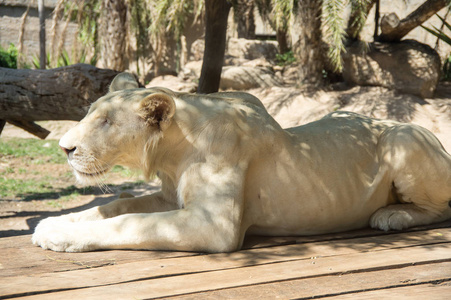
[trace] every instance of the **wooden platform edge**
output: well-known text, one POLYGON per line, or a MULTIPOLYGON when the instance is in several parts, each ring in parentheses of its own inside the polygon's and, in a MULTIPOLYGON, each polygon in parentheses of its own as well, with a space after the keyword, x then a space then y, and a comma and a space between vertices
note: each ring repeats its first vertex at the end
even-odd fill
MULTIPOLYGON (((240 268, 183 274, 166 277, 153 278, 102 286, 81 288, 58 292, 50 289, 48 293, 36 295, 29 299, 59 299, 70 298, 95 299, 107 295, 115 295, 115 297, 154 298, 164 297, 250 285, 287 280, 354 273, 370 272, 378 270, 402 268, 417 264, 431 264, 451 261, 451 243, 446 244, 410 247, 399 249, 392 249, 319 258, 312 260, 306 259, 281 262, 240 268)), ((445 277, 451 277, 448 272, 445 277)), ((103 275, 107 276, 108 272, 103 275)))
MULTIPOLYGON (((200 255, 155 259, 112 265, 105 264, 99 268, 80 269, 72 271, 23 274, 19 276, 6 277, 1 279, 0 296, 29 293, 38 293, 50 290, 85 288, 92 286, 119 284, 125 281, 136 281, 167 276, 177 276, 181 274, 187 274, 240 268, 293 261, 310 260, 317 257, 322 259, 327 258, 388 250, 417 247, 448 247, 451 240, 451 231, 446 229, 433 229, 426 231, 410 233, 407 239, 403 233, 395 235, 367 237, 330 242, 323 242, 307 244, 299 244, 246 250, 225 254, 218 254, 200 255), (85 278, 80 282, 78 278, 85 278)), ((57 253, 36 248, 43 255, 43 259, 49 264, 64 263, 64 260, 58 260, 52 256, 61 257, 61 253, 57 253)), ((26 264, 21 267, 31 271, 26 264)), ((109 252, 104 252, 107 260, 109 252)), ((72 257, 72 254, 64 254, 68 257, 72 257)), ((97 256, 103 252, 97 252, 97 256)))
POLYGON ((430 264, 406 266, 406 267, 350 273, 281 281, 231 288, 175 296, 166 298, 168 300, 175 299, 180 300, 199 299, 306 299, 333 298, 342 295, 352 294, 355 299, 359 299, 359 293, 363 293, 371 291, 383 290, 407 286, 414 287, 419 285, 430 284, 437 285, 443 283, 451 283, 451 262, 443 262, 430 264))

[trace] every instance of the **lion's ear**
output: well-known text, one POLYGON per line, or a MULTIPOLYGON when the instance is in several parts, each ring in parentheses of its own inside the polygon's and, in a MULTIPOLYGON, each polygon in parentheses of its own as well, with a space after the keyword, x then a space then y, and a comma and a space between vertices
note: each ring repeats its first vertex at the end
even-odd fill
POLYGON ((129 73, 125 72, 118 74, 113 80, 109 88, 109 92, 113 92, 126 89, 134 89, 139 88, 139 87, 138 83, 133 75, 129 73))
POLYGON ((140 115, 145 121, 149 126, 156 126, 162 130, 166 129, 170 124, 176 108, 175 103, 171 96, 161 93, 156 93, 148 96, 141 101, 140 106, 140 115))

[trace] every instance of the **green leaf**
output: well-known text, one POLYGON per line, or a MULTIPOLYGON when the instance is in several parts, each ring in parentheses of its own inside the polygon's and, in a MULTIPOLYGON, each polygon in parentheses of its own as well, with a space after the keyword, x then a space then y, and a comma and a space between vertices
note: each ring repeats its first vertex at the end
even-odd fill
POLYGON ((451 45, 451 37, 447 35, 442 31, 434 27, 434 29, 429 28, 422 25, 420 25, 421 27, 441 40, 450 45, 451 45))
POLYGON ((441 15, 436 14, 436 15, 448 29, 449 30, 451 31, 451 26, 445 19, 440 16, 441 15))

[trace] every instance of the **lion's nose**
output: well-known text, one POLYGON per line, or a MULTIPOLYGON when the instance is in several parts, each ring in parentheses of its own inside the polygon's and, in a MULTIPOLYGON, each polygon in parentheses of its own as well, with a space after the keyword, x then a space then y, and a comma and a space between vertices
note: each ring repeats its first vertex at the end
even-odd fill
POLYGON ((70 149, 66 148, 62 146, 59 147, 65 152, 68 157, 70 153, 75 151, 76 149, 76 147, 74 147, 70 149))

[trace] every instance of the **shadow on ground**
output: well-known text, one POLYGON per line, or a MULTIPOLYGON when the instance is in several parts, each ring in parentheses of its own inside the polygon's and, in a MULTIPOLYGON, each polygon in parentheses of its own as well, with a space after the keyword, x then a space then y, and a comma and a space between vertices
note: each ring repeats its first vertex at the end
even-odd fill
POLYGON ((78 188, 74 186, 70 186, 66 188, 58 189, 52 192, 36 193, 31 193, 20 195, 21 200, 15 201, 3 200, 3 203, 9 202, 8 208, 0 210, 0 238, 21 235, 32 234, 34 229, 41 220, 49 217, 62 215, 85 210, 97 206, 103 205, 118 198, 121 192, 127 192, 136 196, 140 195, 153 193, 160 189, 159 185, 154 183, 148 184, 125 183, 116 185, 110 184, 106 188, 92 187, 78 188), (58 209, 42 203, 41 202, 52 200, 57 204, 62 201, 62 197, 74 195, 73 203, 67 204, 68 208, 62 208, 58 209), (17 203, 18 209, 13 205, 17 203), (26 206, 22 209, 20 205, 26 206))

